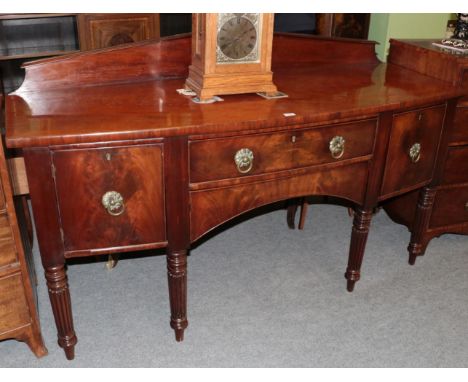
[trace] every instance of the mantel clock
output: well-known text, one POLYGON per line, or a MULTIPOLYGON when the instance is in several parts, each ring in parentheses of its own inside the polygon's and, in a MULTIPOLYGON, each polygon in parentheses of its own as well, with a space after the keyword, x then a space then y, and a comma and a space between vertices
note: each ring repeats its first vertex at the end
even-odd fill
POLYGON ((215 95, 260 92, 271 94, 277 93, 277 89, 272 80, 271 63, 272 40, 273 34, 273 14, 259 13, 213 13, 203 14, 199 13, 192 16, 192 63, 190 67, 186 86, 196 92, 201 101, 208 101, 215 95))

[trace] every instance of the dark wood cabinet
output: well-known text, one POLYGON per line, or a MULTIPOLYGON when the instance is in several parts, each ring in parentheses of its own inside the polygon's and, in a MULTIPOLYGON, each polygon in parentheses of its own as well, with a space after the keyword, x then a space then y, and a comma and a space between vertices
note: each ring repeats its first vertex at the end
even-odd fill
POLYGON ((414 263, 417 256, 423 255, 430 240, 445 233, 468 234, 468 55, 464 55, 433 45, 434 40, 392 40, 388 62, 394 64, 405 67, 433 78, 434 84, 444 81, 459 87, 465 96, 460 99, 455 110, 454 122, 450 129, 443 151, 444 155, 440 156, 435 171, 434 181, 420 193, 416 192, 394 199, 384 205, 385 210, 394 220, 407 226, 412 231, 412 239, 409 247, 410 255, 410 263, 414 263), (418 213, 418 206, 422 206, 424 213, 418 213))
POLYGON ((113 46, 127 43, 131 43, 151 39, 158 39, 160 35, 160 31, 159 14, 80 14, 77 16, 78 24, 78 32, 81 50, 88 50, 113 46))

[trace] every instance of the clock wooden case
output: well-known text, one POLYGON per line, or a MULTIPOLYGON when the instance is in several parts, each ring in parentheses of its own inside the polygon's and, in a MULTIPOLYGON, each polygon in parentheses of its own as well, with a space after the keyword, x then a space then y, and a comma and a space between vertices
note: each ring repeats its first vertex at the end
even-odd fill
POLYGON ((261 13, 199 13, 192 16, 192 63, 190 67, 186 86, 196 92, 201 101, 210 100, 214 95, 264 92, 271 95, 278 91, 272 80, 271 63, 272 40, 273 34, 273 14, 261 13))

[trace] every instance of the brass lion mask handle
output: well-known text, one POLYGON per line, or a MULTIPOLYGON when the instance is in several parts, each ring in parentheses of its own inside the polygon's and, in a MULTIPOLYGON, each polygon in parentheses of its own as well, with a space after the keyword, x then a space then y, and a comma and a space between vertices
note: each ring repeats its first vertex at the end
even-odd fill
POLYGON ((421 145, 420 143, 416 143, 412 145, 409 151, 409 156, 411 160, 413 163, 417 163, 420 159, 421 155, 421 145))
POLYGON ((122 195, 115 191, 110 191, 105 193, 102 197, 102 204, 109 214, 113 216, 117 216, 121 215, 124 211, 125 207, 122 195))
POLYGON ((331 155, 334 159, 339 159, 344 155, 345 147, 345 139, 341 136, 335 136, 330 140, 329 144, 329 148, 331 155))
POLYGON ((252 150, 251 150, 247 148, 243 148, 239 150, 238 150, 235 155, 234 160, 238 171, 243 174, 250 172, 253 166, 254 155, 253 154, 252 150))

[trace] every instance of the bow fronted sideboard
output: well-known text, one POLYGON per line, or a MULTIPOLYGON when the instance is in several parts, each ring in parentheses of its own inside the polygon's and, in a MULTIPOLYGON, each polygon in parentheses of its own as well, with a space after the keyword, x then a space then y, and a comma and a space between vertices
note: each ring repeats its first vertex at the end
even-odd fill
POLYGON ((39 245, 60 345, 69 359, 73 358, 77 338, 73 327, 72 310, 65 267, 66 258, 166 247, 171 317, 169 322, 180 342, 187 326, 187 254, 192 244, 212 229, 250 210, 278 201, 311 195, 328 195, 351 201, 355 207, 346 277, 348 290, 352 291, 358 281, 373 210, 381 201, 422 188, 431 183, 438 157, 445 155, 447 139, 460 91, 452 85, 395 65, 381 63, 375 58, 374 42, 278 34, 274 37, 272 65, 274 83, 288 98, 265 99, 255 94, 222 96, 223 101, 210 104, 198 104, 176 90, 184 87, 190 61, 191 37, 186 36, 75 54, 26 64, 26 78, 21 88, 6 99, 7 146, 23 150, 39 245))

